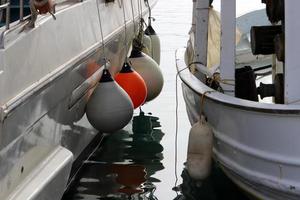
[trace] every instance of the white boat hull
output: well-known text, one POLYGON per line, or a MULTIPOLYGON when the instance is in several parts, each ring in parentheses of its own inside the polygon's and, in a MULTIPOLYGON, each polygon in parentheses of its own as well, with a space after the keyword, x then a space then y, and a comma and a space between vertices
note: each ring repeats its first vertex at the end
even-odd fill
MULTIPOLYGON (((180 76, 184 84, 192 90, 194 95, 200 102, 200 98, 205 92, 203 107, 204 113, 213 130, 214 136, 214 146, 213 150, 215 159, 223 166, 224 170, 232 180, 238 184, 244 189, 255 196, 264 199, 274 199, 278 200, 289 199, 300 199, 300 162, 299 158, 300 152, 299 139, 300 106, 294 105, 279 105, 254 102, 240 99, 220 93, 208 87, 187 70, 183 70, 186 66, 183 60, 184 50, 177 52, 176 58, 178 71, 182 70, 180 76), (206 93, 208 91, 212 92, 206 93)), ((193 110, 200 110, 200 107, 189 108, 193 110)))
MULTIPOLYGON (((91 94, 101 75, 104 57, 110 60, 110 69, 114 74, 121 68, 126 55, 125 40, 125 31, 122 2, 125 3, 127 38, 129 44, 134 34, 134 24, 138 23, 139 14, 137 7, 138 1, 133 1, 135 21, 133 21, 130 1, 117 1, 108 4, 94 0, 89 0, 81 2, 64 2, 57 5, 56 22, 50 15, 38 17, 35 29, 20 32, 24 23, 15 23, 9 31, 4 31, 3 26, 0 30, 2 32, 0 44, 0 89, 1 93, 0 102, 0 199, 7 200, 19 199, 24 200, 60 200, 70 177, 71 168, 74 162, 98 134, 88 121, 85 114, 85 106, 91 94), (100 27, 96 3, 98 2, 103 26, 103 35, 105 46, 105 54, 103 53, 100 27), (98 63, 98 67, 89 67, 90 62, 98 63), (112 23, 107 19, 111 17, 114 12, 112 23)), ((143 15, 147 14, 148 10, 145 4, 143 4, 143 15)), ((153 6, 156 1, 148 1, 153 6)))

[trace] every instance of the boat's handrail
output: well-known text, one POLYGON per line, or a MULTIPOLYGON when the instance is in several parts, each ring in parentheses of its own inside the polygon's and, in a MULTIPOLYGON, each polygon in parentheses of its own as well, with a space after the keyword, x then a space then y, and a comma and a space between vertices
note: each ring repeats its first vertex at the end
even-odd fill
MULTIPOLYGON (((0 12, 6 11, 5 22, 5 28, 3 32, 1 33, 0 38, 0 48, 3 48, 4 46, 3 41, 5 36, 9 31, 10 33, 11 25, 10 27, 11 21, 11 14, 10 12, 11 8, 11 4, 10 0, 6 0, 5 4, 0 2, 0 12)), ((24 20, 24 0, 19 0, 19 22, 23 22, 24 20)), ((1 21, 1 17, 0 19, 1 21)))
MULTIPOLYGON (((9 30, 10 26, 10 0, 6 0, 8 1, 5 3, 0 5, 0 11, 6 10, 6 20, 5 24, 6 30, 9 30)), ((19 1, 24 1, 22 0, 21 0, 19 1)))
MULTIPOLYGON (((10 0, 7 0, 6 3, 0 4, 0 11, 6 10, 6 20, 5 22, 6 30, 9 30, 10 28, 10 13, 11 5, 10 0)), ((19 21, 23 21, 24 19, 24 0, 19 0, 19 21)))
MULTIPOLYGON (((0 49, 4 49, 4 44, 5 36, 11 32, 15 31, 16 30, 20 32, 18 33, 22 32, 23 28, 19 26, 25 25, 24 21, 30 18, 30 15, 27 15, 26 9, 28 9, 28 7, 27 3, 23 0, 18 0, 19 4, 18 3, 19 10, 19 14, 18 18, 15 19, 11 14, 11 9, 15 8, 15 4, 14 6, 11 0, 4 0, 5 3, 3 3, 3 0, 2 1, 0 0, 0 22, 1 20, 1 12, 5 10, 6 10, 5 23, 5 28, 1 26, 0 33, 0 49)), ((56 11, 56 5, 69 1, 67 0, 55 0, 54 7, 54 14, 56 11)), ((82 2, 85 0, 74 0, 74 2, 82 2)))

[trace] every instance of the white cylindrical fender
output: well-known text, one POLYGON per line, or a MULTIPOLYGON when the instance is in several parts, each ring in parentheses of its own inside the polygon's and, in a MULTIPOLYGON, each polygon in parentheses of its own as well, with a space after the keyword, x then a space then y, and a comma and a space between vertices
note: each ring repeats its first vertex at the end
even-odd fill
POLYGON ((151 25, 150 25, 146 28, 145 33, 145 34, 149 36, 151 39, 151 43, 152 47, 150 53, 151 51, 151 57, 156 61, 159 66, 160 64, 160 59, 161 49, 160 40, 158 36, 151 25))
POLYGON ((151 57, 152 57, 151 50, 152 52, 152 48, 151 39, 148 35, 144 34, 143 38, 143 42, 144 48, 143 47, 142 52, 146 54, 151 57))
POLYGON ((209 176, 211 169, 212 160, 213 138, 213 133, 211 128, 207 123, 204 118, 204 116, 201 116, 201 118, 198 122, 193 125, 190 131, 189 136, 189 140, 187 158, 187 163, 186 167, 189 174, 193 179, 198 180, 203 180, 209 176))
POLYGON ((129 63, 134 70, 139 73, 144 80, 146 84, 147 88, 147 95, 146 102, 152 100, 158 96, 162 90, 164 82, 163 76, 161 71, 159 67, 155 61, 150 57, 143 53, 135 50, 133 50, 131 55, 129 58, 129 63))
POLYGON ((158 64, 159 66, 160 64, 160 57, 161 51, 160 40, 158 36, 159 35, 153 35, 149 36, 151 37, 152 48, 151 55, 152 53, 152 57, 158 64))
POLYGON ((123 128, 128 124, 131 119, 133 115, 133 104, 130 98, 126 92, 112 79, 110 74, 108 70, 104 70, 100 82, 96 87, 87 104, 86 111, 87 117, 90 123, 98 130, 103 133, 111 133, 123 128))

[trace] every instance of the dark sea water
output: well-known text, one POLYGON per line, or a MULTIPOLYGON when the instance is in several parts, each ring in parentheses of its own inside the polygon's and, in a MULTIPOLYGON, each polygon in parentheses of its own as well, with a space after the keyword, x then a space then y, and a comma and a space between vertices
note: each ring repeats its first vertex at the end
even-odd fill
MULTIPOLYGON (((131 123, 122 130, 105 138, 102 145, 86 162, 70 188, 64 196, 64 200, 132 199, 151 200, 168 200, 172 199, 183 200, 246 200, 247 198, 239 190, 222 172, 217 164, 214 164, 212 174, 208 179, 201 183, 193 181, 184 169, 184 163, 186 159, 187 144, 190 125, 186 114, 184 102, 181 93, 181 85, 178 81, 178 144, 177 163, 175 161, 176 103, 176 73, 174 53, 177 48, 184 47, 188 38, 188 32, 191 26, 192 0, 160 0, 153 11, 153 15, 156 19, 153 25, 159 35, 161 40, 162 52, 161 68, 164 74, 165 84, 161 95, 156 99, 148 103, 142 108, 143 112, 136 110, 135 115, 131 123), (177 167, 178 183, 174 189, 176 179, 175 172, 176 163, 177 167)), ((216 2, 217 7, 220 2, 216 2)))

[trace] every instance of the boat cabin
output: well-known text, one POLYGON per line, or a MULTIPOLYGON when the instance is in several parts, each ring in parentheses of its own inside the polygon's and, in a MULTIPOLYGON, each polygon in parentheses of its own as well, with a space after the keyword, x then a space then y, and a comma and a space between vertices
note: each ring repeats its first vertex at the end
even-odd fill
MULTIPOLYGON (((246 16, 239 17, 238 7, 240 8, 242 3, 248 3, 244 1, 232 0, 213 2, 212 6, 220 4, 220 63, 219 68, 214 71, 219 74, 220 81, 220 85, 224 92, 232 96, 253 101, 260 101, 279 104, 298 104, 300 101, 300 91, 297 87, 300 83, 300 79, 297 77, 300 71, 297 53, 300 52, 300 39, 297 35, 300 28, 300 23, 297 19, 299 18, 297 10, 300 5, 299 1, 269 0, 257 0, 257 4, 262 4, 259 8, 263 7, 260 13, 264 12, 264 16, 254 12, 252 17, 246 16), (239 43, 243 43, 246 38, 249 42, 248 47, 251 51, 252 56, 259 58, 261 56, 269 57, 269 61, 259 66, 252 66, 241 54, 239 43), (248 27, 248 32, 243 32, 242 36, 238 35, 237 26, 239 28, 248 27), (240 63, 239 55, 245 61, 240 63), (248 17, 248 21, 243 20, 243 25, 240 21, 248 17), (267 18, 268 23, 265 22, 267 18)), ((195 61, 207 66, 207 56, 209 53, 209 39, 212 29, 209 27, 215 25, 209 24, 211 20, 211 5, 209 0, 200 0, 194 2, 195 47, 195 61)), ((207 74, 204 69, 200 67, 199 71, 207 74)))

